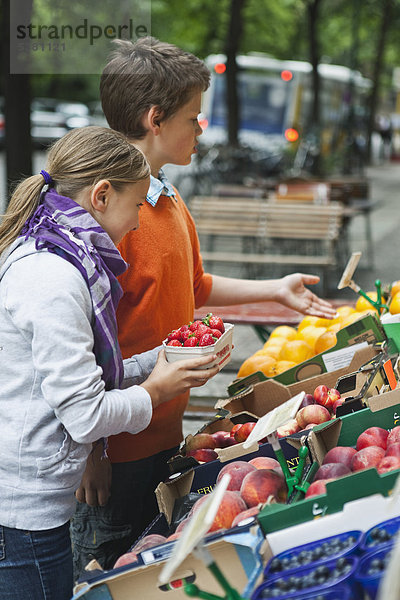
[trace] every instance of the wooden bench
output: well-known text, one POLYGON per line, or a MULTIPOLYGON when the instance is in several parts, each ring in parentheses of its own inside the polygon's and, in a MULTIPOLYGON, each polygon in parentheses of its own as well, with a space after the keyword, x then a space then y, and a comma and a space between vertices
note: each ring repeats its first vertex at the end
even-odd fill
POLYGON ((312 204, 271 202, 264 198, 197 196, 192 199, 190 208, 202 243, 202 258, 208 263, 235 263, 246 266, 247 275, 254 276, 254 267, 260 267, 265 265, 315 267, 322 270, 322 280, 324 293, 327 289, 325 274, 328 269, 334 269, 339 266, 338 240, 340 239, 343 214, 343 207, 340 203, 332 202, 325 205, 312 204))

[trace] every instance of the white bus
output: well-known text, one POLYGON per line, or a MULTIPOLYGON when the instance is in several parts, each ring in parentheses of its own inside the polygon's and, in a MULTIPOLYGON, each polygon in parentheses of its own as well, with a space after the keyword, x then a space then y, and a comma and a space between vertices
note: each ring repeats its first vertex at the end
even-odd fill
MULTIPOLYGON (((287 146, 289 142, 300 141, 309 124, 313 96, 311 63, 302 61, 278 60, 265 55, 253 53, 253 54, 237 56, 238 74, 238 89, 240 108, 239 141, 251 147, 277 150, 287 146)), ((328 152, 335 145, 343 141, 349 122, 349 114, 352 109, 354 129, 357 129, 366 117, 366 100, 372 83, 359 73, 344 66, 327 64, 319 64, 320 84, 320 118, 322 153, 328 152)), ((204 95, 200 122, 204 131, 200 141, 207 146, 227 142, 226 63, 226 57, 222 55, 210 55, 205 61, 211 72, 211 85, 204 95)))

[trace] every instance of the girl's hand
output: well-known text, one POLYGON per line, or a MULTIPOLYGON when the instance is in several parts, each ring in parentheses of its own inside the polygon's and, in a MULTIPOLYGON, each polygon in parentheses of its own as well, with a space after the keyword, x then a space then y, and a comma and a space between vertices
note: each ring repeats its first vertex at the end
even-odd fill
POLYGON ((161 350, 154 368, 149 377, 140 385, 150 393, 154 409, 160 404, 188 391, 193 387, 199 387, 203 385, 210 379, 219 372, 218 366, 206 368, 216 357, 215 355, 209 355, 194 359, 184 359, 171 363, 167 362, 166 358, 165 351, 161 350))

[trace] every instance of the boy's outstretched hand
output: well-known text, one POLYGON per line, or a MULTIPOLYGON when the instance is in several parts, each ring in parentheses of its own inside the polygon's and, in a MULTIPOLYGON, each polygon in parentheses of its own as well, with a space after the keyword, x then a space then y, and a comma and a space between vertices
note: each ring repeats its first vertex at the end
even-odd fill
POLYGON ((286 276, 281 279, 279 289, 276 300, 289 308, 305 314, 325 318, 333 318, 336 313, 336 309, 328 302, 320 298, 305 286, 318 283, 320 278, 317 276, 299 273, 295 273, 286 276))

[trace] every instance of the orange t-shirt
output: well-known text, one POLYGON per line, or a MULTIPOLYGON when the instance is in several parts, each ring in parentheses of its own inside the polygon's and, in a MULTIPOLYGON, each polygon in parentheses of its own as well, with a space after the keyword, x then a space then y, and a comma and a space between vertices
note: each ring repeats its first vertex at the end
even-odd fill
MULTIPOLYGON (((118 248, 130 267, 119 279, 124 291, 117 312, 120 345, 123 358, 149 350, 159 345, 169 332, 192 320, 195 308, 205 304, 210 293, 212 284, 211 275, 204 273, 198 237, 193 219, 180 196, 176 193, 176 199, 161 195, 154 207, 146 201, 141 209, 139 229, 126 234, 118 248)), ((184 394, 160 406, 155 410, 149 428, 138 434, 122 433, 108 438, 108 453, 112 462, 126 462, 147 457, 178 445, 182 440, 182 418, 190 394, 184 394)))

